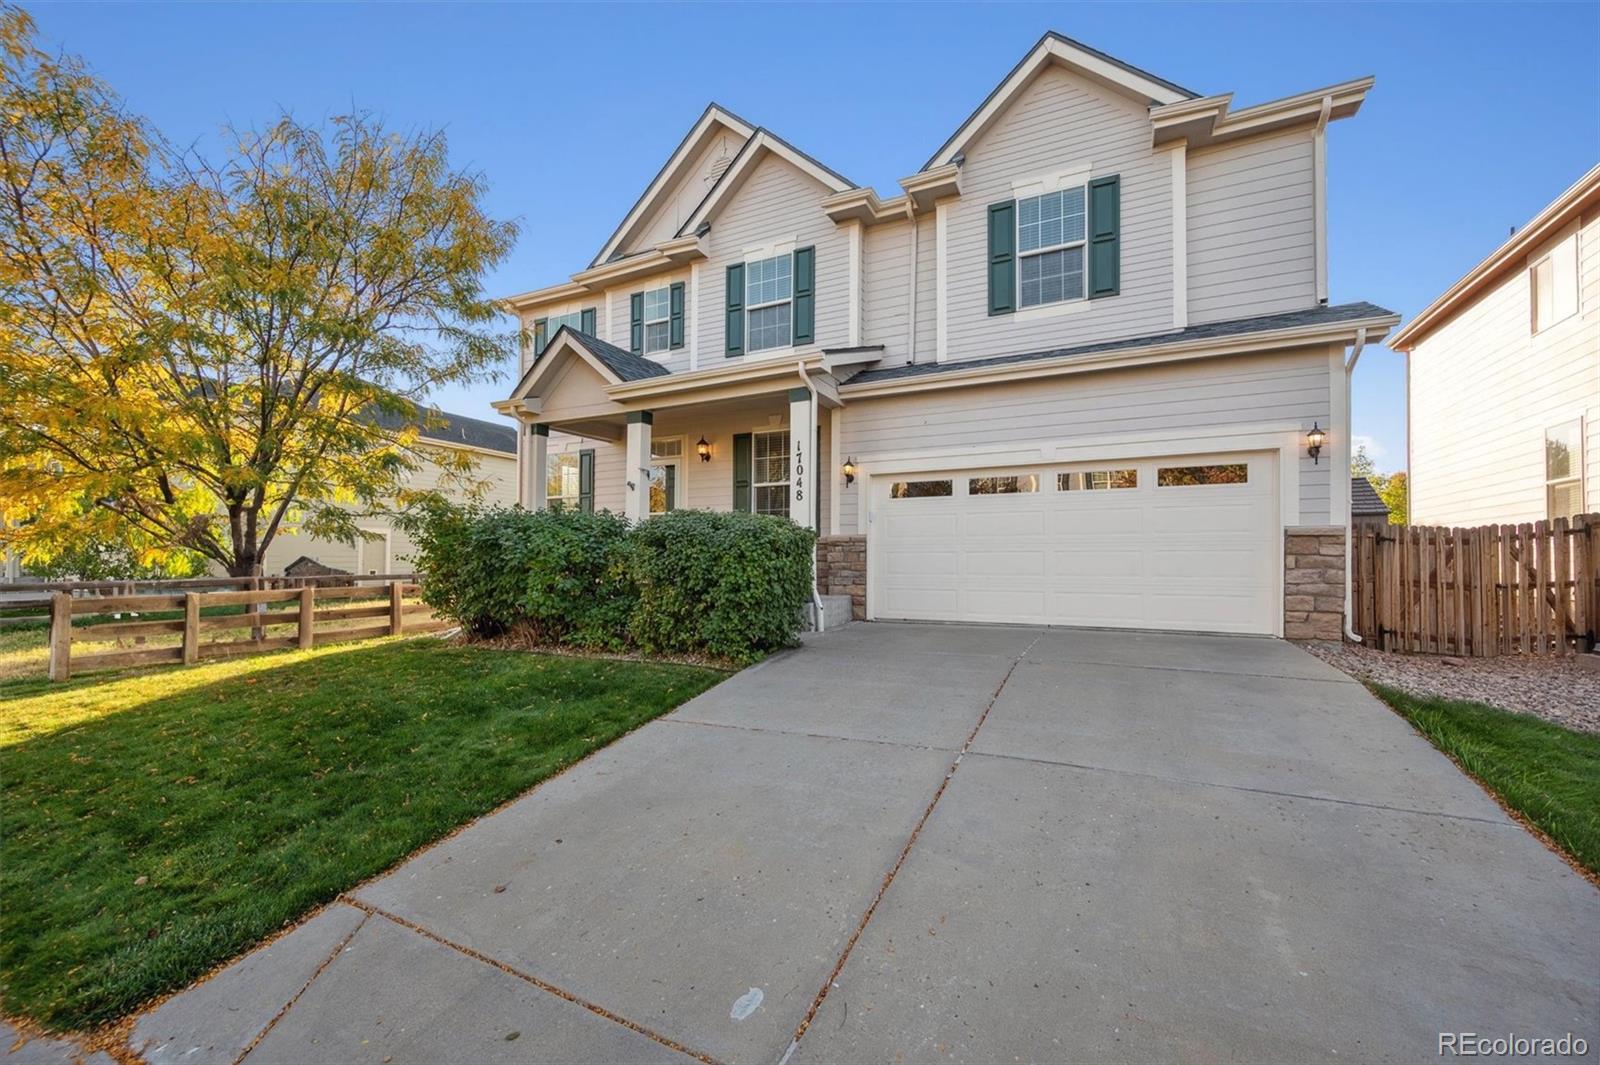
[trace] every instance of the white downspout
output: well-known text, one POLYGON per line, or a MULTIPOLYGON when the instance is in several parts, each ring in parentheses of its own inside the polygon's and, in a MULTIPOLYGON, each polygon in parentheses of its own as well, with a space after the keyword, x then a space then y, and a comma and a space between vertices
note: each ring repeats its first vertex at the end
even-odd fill
MULTIPOLYGON (((819 634, 825 631, 825 619, 823 606, 816 580, 816 563, 813 559, 813 579, 811 585, 811 596, 816 618, 816 630, 819 634)), ((803 383, 809 392, 813 424, 817 421, 818 394, 815 386, 807 373, 804 361, 799 361, 796 366, 803 383)), ((821 474, 814 468, 813 473, 814 482, 818 482, 821 474)), ((815 464, 820 468, 820 455, 814 459, 815 464)), ((812 427, 808 426, 806 431, 810 432, 812 427)))
MULTIPOLYGON (((1344 368, 1345 414, 1346 424, 1343 428, 1341 451, 1344 471, 1349 471, 1353 454, 1352 447, 1353 414, 1352 403, 1352 382, 1353 372, 1365 346, 1366 338, 1366 327, 1358 328, 1354 345, 1344 368)), ((1346 639, 1358 644, 1364 642, 1361 637, 1353 631, 1353 576, 1352 572, 1353 550, 1353 515, 1347 505, 1344 554, 1344 607, 1343 634, 1346 639)))

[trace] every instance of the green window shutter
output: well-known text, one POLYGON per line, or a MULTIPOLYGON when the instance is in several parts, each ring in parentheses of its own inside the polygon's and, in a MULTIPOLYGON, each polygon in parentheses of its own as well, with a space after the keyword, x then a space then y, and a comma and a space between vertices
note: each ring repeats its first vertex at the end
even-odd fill
POLYGON ((630 301, 630 351, 635 354, 643 354, 643 339, 644 325, 643 320, 644 295, 641 291, 631 294, 630 301))
POLYGON ((582 310, 580 316, 580 331, 591 336, 596 336, 596 309, 591 307, 582 310))
POLYGON ((579 451, 579 509, 586 512, 594 512, 594 465, 595 453, 593 449, 585 449, 579 451))
POLYGON ((669 301, 669 343, 671 348, 676 349, 684 346, 685 338, 684 322, 685 286, 680 282, 670 285, 669 301))
POLYGON ((725 317, 725 355, 731 357, 744 354, 744 265, 740 263, 728 266, 726 270, 725 289, 726 312, 725 317))
POLYGON ((1089 185, 1089 297, 1094 298, 1119 294, 1120 289, 1120 245, 1119 228, 1120 206, 1120 176, 1093 179, 1089 185))
POLYGON ((676 509, 676 465, 665 465, 664 470, 666 505, 666 510, 671 511, 676 509))
POLYGON ((733 435, 733 510, 737 512, 750 512, 752 507, 753 438, 751 433, 733 435))
POLYGON ((792 339, 795 344, 811 343, 814 339, 814 313, 815 309, 814 274, 815 247, 796 248, 793 254, 792 274, 793 280, 792 339))
POLYGON ((1016 201, 1011 200, 989 205, 988 213, 988 315, 1012 314, 1016 309, 1016 266, 1015 262, 1016 232, 1016 201))
POLYGON ((536 358, 542 353, 548 341, 548 321, 545 317, 535 320, 533 327, 533 353, 536 358))

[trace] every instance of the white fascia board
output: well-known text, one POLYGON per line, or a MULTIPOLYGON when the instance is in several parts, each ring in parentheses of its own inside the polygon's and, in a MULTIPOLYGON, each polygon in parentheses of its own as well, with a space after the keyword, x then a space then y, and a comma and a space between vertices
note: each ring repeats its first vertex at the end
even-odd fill
POLYGON ((1125 349, 1024 362, 955 369, 940 373, 857 384, 846 382, 840 392, 847 402, 858 398, 983 385, 1036 378, 1243 354, 1353 340, 1358 330, 1365 327, 1369 344, 1378 344, 1399 319, 1394 315, 1378 318, 1337 323, 1333 325, 1245 334, 1229 338, 1207 338, 1137 349, 1125 349))
POLYGON ((766 154, 775 154, 824 185, 833 193, 841 193, 855 188, 762 128, 748 141, 736 159, 694 211, 678 230, 678 235, 692 234, 701 223, 711 218, 739 187, 747 176, 766 154))
POLYGON ((526 402, 536 386, 553 371, 553 367, 560 365, 564 354, 575 355, 592 368, 608 386, 623 383, 620 378, 591 353, 568 332, 559 332, 557 336, 537 358, 533 365, 518 384, 508 401, 526 402))
POLYGON ((798 381, 798 369, 802 364, 809 374, 827 370, 826 357, 818 351, 798 356, 783 354, 756 361, 734 361, 705 369, 612 384, 605 389, 608 396, 619 403, 734 384, 750 383, 752 393, 769 391, 771 387, 757 387, 773 380, 793 377, 798 381))
POLYGON ((737 135, 747 139, 754 134, 755 128, 713 103, 706 110, 679 145, 591 263, 591 268, 603 264, 627 237, 632 227, 655 206, 660 195, 678 176, 681 169, 697 149, 712 124, 721 125, 737 135))
POLYGON ((982 107, 963 124, 923 169, 928 170, 952 163, 970 142, 990 126, 1047 63, 1057 62, 1096 81, 1122 90, 1132 96, 1161 106, 1189 100, 1185 95, 1053 36, 1047 36, 1007 78, 982 107))
POLYGON ((1154 108, 1150 114, 1154 145, 1184 138, 1194 148, 1281 129, 1287 126, 1339 120, 1356 114, 1375 81, 1372 76, 1357 79, 1232 111, 1232 93, 1227 93, 1154 108))

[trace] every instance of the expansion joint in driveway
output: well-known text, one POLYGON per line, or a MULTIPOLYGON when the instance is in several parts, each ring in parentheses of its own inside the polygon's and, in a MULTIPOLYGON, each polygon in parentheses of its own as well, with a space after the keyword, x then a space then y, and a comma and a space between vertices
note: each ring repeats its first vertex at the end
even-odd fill
POLYGON ((380 917, 460 954, 492 967, 548 993, 580 1007, 606 1020, 613 1022, 675 1051, 710 1065, 717 1065, 716 1059, 706 1053, 696 1050, 558 986, 468 946, 454 942, 410 920, 350 896, 342 896, 342 900, 372 916, 380 917))
POLYGON ((975 723, 909 835, 896 860, 885 876, 800 1023, 779 1065, 785 1065, 789 1061, 844 968, 852 951, 908 857, 920 834, 949 785, 1014 671, 1041 638, 1037 636, 1013 660, 983 708, 975 723))

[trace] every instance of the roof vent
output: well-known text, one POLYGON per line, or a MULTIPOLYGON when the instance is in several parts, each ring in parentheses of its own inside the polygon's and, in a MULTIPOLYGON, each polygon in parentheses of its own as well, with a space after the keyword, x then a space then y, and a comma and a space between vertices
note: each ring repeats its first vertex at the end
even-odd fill
POLYGON ((712 161, 706 172, 705 181, 708 185, 715 184, 725 173, 732 161, 730 157, 724 155, 712 161))

